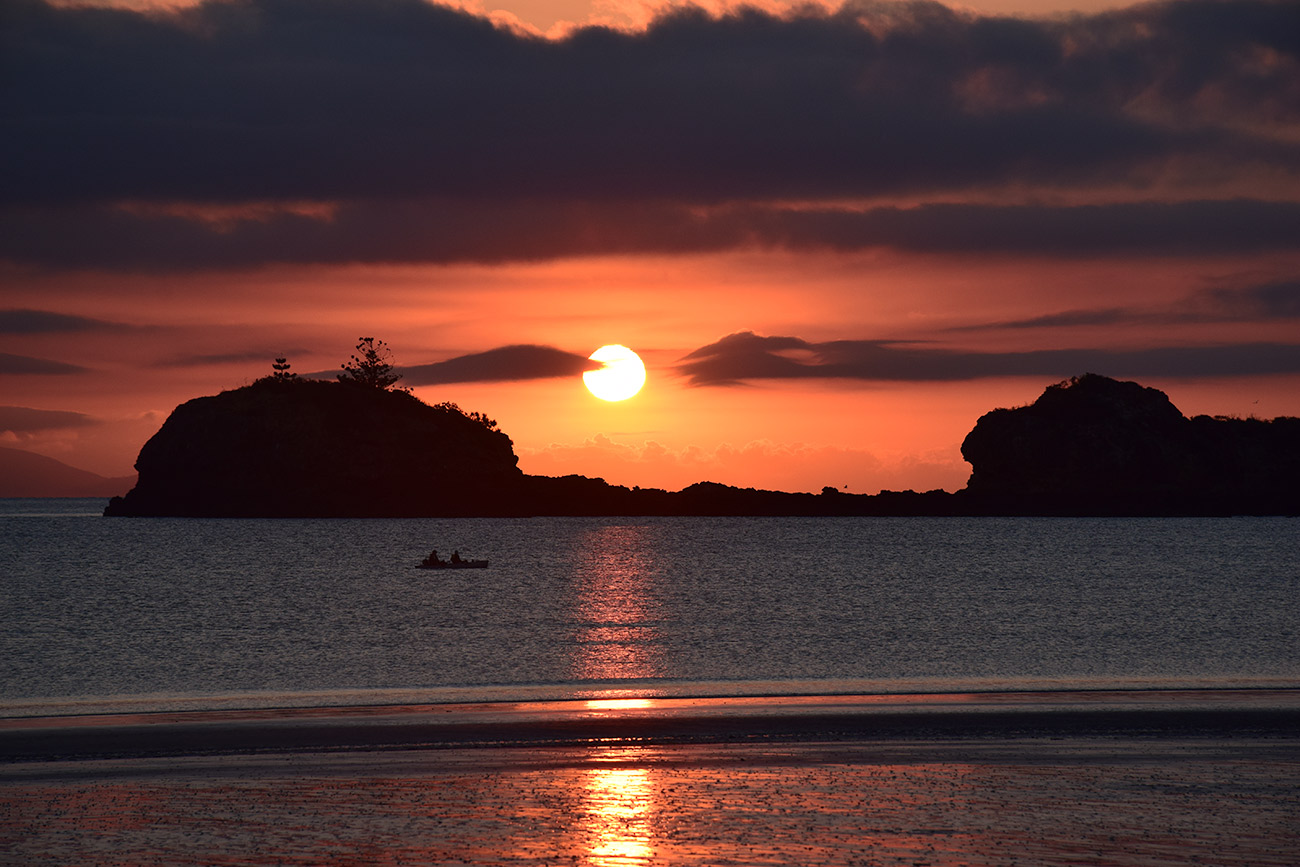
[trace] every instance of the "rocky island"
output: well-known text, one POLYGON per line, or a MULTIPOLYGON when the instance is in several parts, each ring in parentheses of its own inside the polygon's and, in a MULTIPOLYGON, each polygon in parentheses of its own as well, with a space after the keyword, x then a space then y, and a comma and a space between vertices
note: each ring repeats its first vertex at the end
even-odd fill
POLYGON ((135 464, 140 479, 127 496, 111 500, 104 514, 138 516, 367 517, 482 514, 494 513, 502 492, 515 490, 521 476, 509 437, 452 405, 429 406, 409 393, 338 382, 269 377, 244 387, 188 401, 175 409, 158 432, 143 447, 135 464))
POLYGON ((617 486, 594 478, 529 476, 520 472, 510 439, 490 420, 447 403, 431 407, 405 391, 361 384, 268 377, 245 387, 181 404, 143 448, 137 461, 138 483, 126 496, 111 499, 106 516, 390 517, 401 516, 642 515, 1154 515, 1300 514, 1300 419, 1185 418, 1162 391, 1089 373, 1051 386, 1031 406, 993 410, 980 418, 961 446, 973 472, 964 490, 851 495, 827 487, 819 494, 754 490, 703 482, 675 492, 617 486))
POLYGON ((1300 513, 1300 418, 1284 417, 1270 420, 1199 416, 1187 419, 1161 390, 1090 374, 1050 386, 1032 405, 1014 409, 997 409, 982 416, 962 444, 962 455, 974 468, 962 495, 978 513, 1020 515, 1208 515, 1300 513))

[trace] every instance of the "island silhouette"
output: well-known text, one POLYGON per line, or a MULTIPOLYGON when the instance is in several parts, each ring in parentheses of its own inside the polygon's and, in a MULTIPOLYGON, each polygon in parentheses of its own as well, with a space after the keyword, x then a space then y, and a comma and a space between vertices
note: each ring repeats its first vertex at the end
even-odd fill
POLYGON ((1039 515, 1084 516, 1300 514, 1300 418, 1265 420, 1183 415, 1160 390, 1091 373, 1050 385, 1032 405, 995 410, 981 416, 962 444, 962 455, 973 467, 967 486, 960 491, 883 491, 875 495, 849 494, 828 486, 817 494, 761 490, 701 482, 678 491, 612 485, 597 477, 524 475, 508 436, 492 420, 449 403, 430 405, 390 383, 379 386, 343 376, 335 382, 297 378, 285 368, 248 386, 182 403, 142 449, 137 460, 138 482, 125 496, 112 498, 104 513, 111 516, 282 517, 569 516, 871 516, 1039 515))

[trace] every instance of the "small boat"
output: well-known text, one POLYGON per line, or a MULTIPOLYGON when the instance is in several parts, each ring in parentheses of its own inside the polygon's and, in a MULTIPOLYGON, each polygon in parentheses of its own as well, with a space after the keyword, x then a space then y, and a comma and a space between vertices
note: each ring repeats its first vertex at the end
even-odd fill
POLYGON ((442 560, 432 561, 427 558, 416 567, 427 569, 454 569, 487 568, 490 562, 486 559, 476 560, 468 559, 456 561, 446 561, 442 560))

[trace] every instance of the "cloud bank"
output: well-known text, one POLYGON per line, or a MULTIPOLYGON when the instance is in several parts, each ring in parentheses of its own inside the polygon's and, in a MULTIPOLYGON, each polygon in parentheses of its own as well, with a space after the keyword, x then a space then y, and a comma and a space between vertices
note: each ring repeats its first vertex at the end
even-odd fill
POLYGON ((1035 329, 1063 327, 1133 325, 1140 324, 1169 325, 1198 323, 1211 324, 1258 321, 1283 321, 1300 318, 1300 280, 1285 279, 1239 288, 1213 288, 1196 293, 1175 305, 1152 308, 1141 306, 1070 310, 1020 319, 956 327, 952 331, 971 331, 993 329, 1035 329))
POLYGON ((81 316, 31 309, 0 309, 0 334, 9 335, 22 335, 60 333, 103 330, 122 327, 115 323, 81 316))
POLYGON ((0 432, 23 434, 86 427, 97 423, 93 418, 77 412, 38 409, 18 406, 0 406, 0 432))
POLYGON ((793 379, 843 379, 915 382, 962 381, 1001 376, 1038 376, 1061 379, 1087 371, 1122 377, 1209 377, 1300 373, 1300 344, 1259 342, 1201 346, 1160 347, 1119 350, 1086 348, 993 352, 968 351, 886 341, 856 340, 813 342, 794 337, 758 335, 741 331, 689 353, 676 368, 694 386, 734 385, 754 380, 793 379))
POLYGON ((16 262, 46 266, 151 270, 247 267, 270 263, 302 264, 512 262, 592 255, 702 253, 744 249, 847 252, 883 248, 922 253, 1064 257, 1208 255, 1300 251, 1300 203, 1244 200, 1066 206, 946 204, 858 209, 742 205, 707 208, 668 203, 598 204, 439 201, 363 203, 337 207, 327 219, 287 213, 251 218, 218 228, 193 218, 102 206, 62 209, 0 211, 0 254, 16 262))
POLYGON ((52 5, 41 0, 9 0, 0 27, 5 72, 0 81, 0 258, 40 266, 188 269, 272 263, 517 261, 618 252, 668 252, 770 247, 1099 255, 1294 250, 1300 179, 1300 5, 1272 0, 1177 0, 1064 19, 983 18, 930 3, 849 2, 835 10, 808 7, 781 14, 745 8, 716 16, 690 8, 664 14, 636 33, 587 26, 555 41, 497 27, 484 18, 417 0, 214 0, 172 13, 52 5), (1058 192, 1061 202, 1006 201, 1006 189, 1058 192), (1113 201, 1095 190, 1126 191, 1113 201))
POLYGON ((588 359, 584 356, 547 346, 533 345, 513 345, 453 358, 442 362, 402 367, 403 385, 420 386, 453 383, 514 381, 550 378, 576 377, 586 370, 599 369, 601 365, 588 359))
POLYGON ((7 353, 0 353, 0 375, 7 374, 30 375, 61 375, 83 373, 87 368, 72 364, 51 360, 7 353))

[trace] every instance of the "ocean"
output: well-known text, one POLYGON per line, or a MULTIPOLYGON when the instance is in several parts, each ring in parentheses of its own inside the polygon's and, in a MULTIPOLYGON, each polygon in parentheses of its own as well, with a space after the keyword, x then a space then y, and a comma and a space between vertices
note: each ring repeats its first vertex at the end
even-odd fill
POLYGON ((102 518, 103 499, 86 500, 0 500, 0 716, 192 709, 294 707, 651 696, 742 696, 1071 689, 1132 689, 1300 686, 1300 520, 1292 518, 616 518, 292 520, 102 518), (429 571, 414 567, 431 550, 491 560, 485 570, 429 571))

